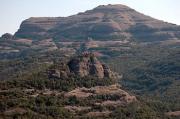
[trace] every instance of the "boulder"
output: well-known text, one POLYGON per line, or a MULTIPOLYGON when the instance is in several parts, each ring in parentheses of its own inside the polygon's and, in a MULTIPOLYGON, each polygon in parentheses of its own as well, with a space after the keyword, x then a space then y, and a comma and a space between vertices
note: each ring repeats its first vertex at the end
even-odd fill
POLYGON ((14 36, 13 35, 9 33, 6 33, 2 35, 1 38, 3 40, 10 40, 14 39, 14 36))

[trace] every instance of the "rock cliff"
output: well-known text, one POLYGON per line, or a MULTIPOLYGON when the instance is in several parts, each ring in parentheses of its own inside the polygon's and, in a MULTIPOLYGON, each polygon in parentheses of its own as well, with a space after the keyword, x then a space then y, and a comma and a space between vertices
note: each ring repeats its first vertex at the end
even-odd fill
POLYGON ((115 78, 115 74, 104 64, 99 61, 94 55, 93 53, 85 53, 81 55, 72 59, 68 64, 70 71, 82 77, 87 76, 89 75, 98 77, 99 78, 115 78))
POLYGON ((80 55, 72 58, 67 64, 61 63, 58 68, 56 68, 49 70, 49 76, 52 77, 58 77, 56 78, 66 77, 71 74, 77 75, 81 77, 90 76, 98 77, 99 79, 106 78, 110 78, 112 79, 120 77, 115 73, 110 70, 106 65, 102 63, 97 59, 93 53, 84 53, 80 55))

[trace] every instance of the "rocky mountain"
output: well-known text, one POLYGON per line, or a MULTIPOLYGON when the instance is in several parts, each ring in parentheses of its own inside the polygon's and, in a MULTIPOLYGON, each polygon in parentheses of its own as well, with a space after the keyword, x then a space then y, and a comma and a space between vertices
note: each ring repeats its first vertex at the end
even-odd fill
POLYGON ((95 40, 133 40, 150 42, 155 41, 160 41, 180 38, 180 27, 176 25, 161 21, 150 17, 140 13, 126 6, 122 5, 102 5, 90 10, 86 11, 86 12, 71 16, 67 17, 61 17, 53 18, 49 17, 39 18, 32 17, 22 22, 19 30, 15 33, 15 37, 33 39, 31 40, 40 39, 53 38, 54 40, 61 41, 66 41, 71 40, 69 41, 79 40, 77 41, 83 40, 87 40, 89 37, 95 40))
POLYGON ((22 22, 18 31, 14 35, 8 34, 4 34, 0 39, 0 51, 1 55, 6 55, 10 53, 15 54, 24 52, 33 51, 41 53, 58 50, 59 51, 68 51, 67 55, 73 54, 79 51, 83 51, 90 50, 96 51, 102 56, 110 56, 104 50, 105 48, 109 52, 114 52, 114 50, 118 51, 122 49, 131 47, 132 45, 144 43, 162 43, 166 44, 166 42, 179 43, 180 35, 180 27, 174 24, 172 24, 155 19, 138 12, 133 9, 123 5, 101 5, 91 10, 81 13, 67 17, 33 17, 26 20, 22 22), (101 52, 99 49, 103 49, 101 52))

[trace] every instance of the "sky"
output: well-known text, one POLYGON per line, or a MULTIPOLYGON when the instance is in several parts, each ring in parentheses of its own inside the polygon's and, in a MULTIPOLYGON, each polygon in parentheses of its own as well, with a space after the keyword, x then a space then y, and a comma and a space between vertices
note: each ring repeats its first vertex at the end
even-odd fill
POLYGON ((19 28, 22 21, 30 17, 62 17, 69 16, 75 14, 79 12, 83 12, 87 10, 93 9, 99 5, 116 4, 123 4, 128 6, 138 11, 147 15, 161 20, 179 25, 180 25, 180 0, 0 0, 0 36, 5 33, 10 33, 14 34, 19 28))

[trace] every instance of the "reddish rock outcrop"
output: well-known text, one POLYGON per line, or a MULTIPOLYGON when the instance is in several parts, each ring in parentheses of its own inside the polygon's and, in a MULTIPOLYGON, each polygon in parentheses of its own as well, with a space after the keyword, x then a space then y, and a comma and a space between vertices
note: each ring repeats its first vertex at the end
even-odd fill
POLYGON ((73 74, 81 77, 90 76, 92 76, 100 78, 100 79, 105 78, 109 78, 113 79, 118 78, 118 75, 110 70, 106 65, 102 63, 97 59, 93 53, 84 53, 80 55, 71 59, 69 62, 65 63, 61 63, 58 67, 50 69, 48 72, 48 75, 51 79, 52 77, 57 78, 62 78, 70 76, 68 75, 73 75, 73 74))
POLYGON ((99 78, 115 78, 115 74, 104 64, 103 64, 95 57, 93 53, 85 53, 81 55, 77 57, 76 57, 69 61, 68 65, 71 72, 82 77, 90 75, 91 76, 95 76, 99 78))

